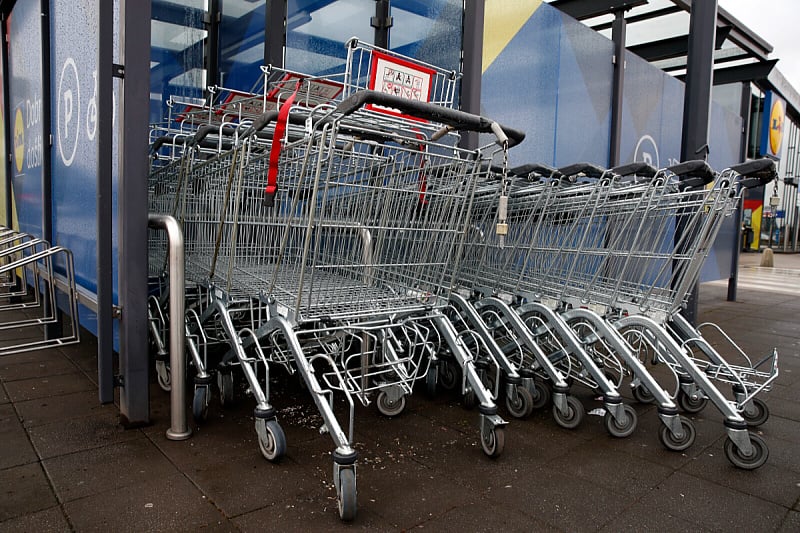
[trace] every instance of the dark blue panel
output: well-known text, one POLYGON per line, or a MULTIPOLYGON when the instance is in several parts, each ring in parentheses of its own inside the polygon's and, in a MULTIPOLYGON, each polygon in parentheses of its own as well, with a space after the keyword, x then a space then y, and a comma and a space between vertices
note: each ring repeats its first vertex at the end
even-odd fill
POLYGON ((390 48, 402 54, 437 66, 446 70, 460 71, 462 38, 463 6, 462 0, 435 0, 428 2, 421 2, 417 0, 392 0, 391 5, 394 25, 390 32, 390 48))
POLYGON ((96 247, 97 233, 96 211, 97 129, 97 34, 93 29, 97 27, 97 0, 51 0, 51 77, 53 88, 51 93, 52 125, 54 146, 52 159, 53 221, 55 241, 73 251, 78 283, 92 292, 96 291, 97 259, 96 247), (74 39, 75 35, 84 35, 83 39, 74 39))
POLYGON ((266 5, 262 5, 238 19, 233 19, 225 16, 225 3, 222 2, 223 18, 220 27, 220 47, 221 53, 220 62, 221 84, 226 87, 249 91, 260 79, 261 71, 258 67, 263 64, 264 52, 266 5))
POLYGON ((38 1, 16 2, 9 21, 9 35, 10 39, 9 54, 9 110, 13 141, 11 173, 20 230, 42 237, 42 193, 43 179, 42 170, 44 150, 42 114, 42 54, 41 15, 38 1))
POLYGON ((610 59, 613 55, 613 43, 570 17, 563 15, 561 38, 556 140, 554 163, 558 167, 582 160, 603 166, 607 165, 609 155, 613 65, 610 59))
POLYGON ((556 132, 556 110, 558 103, 559 63, 562 21, 560 13, 546 5, 541 5, 489 67, 483 72, 481 101, 482 113, 499 122, 526 132, 526 141, 510 151, 510 161, 514 164, 537 162, 553 164, 554 160, 556 132))

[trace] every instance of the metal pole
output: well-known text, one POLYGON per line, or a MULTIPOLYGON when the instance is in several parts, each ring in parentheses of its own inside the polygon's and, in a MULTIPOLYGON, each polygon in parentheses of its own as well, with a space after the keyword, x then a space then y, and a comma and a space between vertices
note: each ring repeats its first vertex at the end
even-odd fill
POLYGON ((207 85, 212 86, 220 85, 219 59, 220 55, 220 34, 221 12, 220 0, 210 0, 209 6, 207 30, 208 32, 206 56, 207 85))
MULTIPOLYGON (((12 128, 8 126, 11 123, 8 102, 9 98, 8 53, 8 46, 0 46, 2 56, 3 90, 3 116, 6 117, 5 138, 5 146, 9 147, 13 146, 13 141, 11 135, 12 128)), ((5 201, 6 219, 5 224, 8 228, 12 228, 13 222, 13 210, 11 181, 12 179, 11 160, 3 155, 6 179, 4 184, 5 192, 5 201)), ((0 43, 6 43, 7 35, 7 16, 4 12, 0 18, 0 43)))
MULTIPOLYGON (((705 0, 692 3, 690 22, 682 133, 681 159, 685 161, 695 159, 706 159, 708 154, 708 141, 713 73, 713 58, 715 43, 717 12, 717 0, 705 0)), ((684 316, 690 323, 695 324, 697 320, 697 302, 698 290, 696 284, 690 294, 684 316)), ((676 243, 679 238, 683 228, 676 228, 676 243)))
POLYGON ((122 424, 128 428, 149 424, 149 404, 147 286, 147 262, 141 259, 147 257, 147 223, 148 125, 149 113, 142 111, 149 108, 151 3, 134 0, 120 0, 120 54, 124 69, 121 94, 120 131, 121 162, 118 189, 119 207, 119 299, 122 311, 120 317, 120 344, 119 365, 121 376, 120 407, 122 424))
POLYGON ((98 19, 97 82, 98 86, 97 115, 97 168, 96 173, 97 185, 96 198, 97 220, 97 347, 98 393, 101 404, 114 402, 114 367, 113 338, 114 315, 113 300, 113 251, 112 232, 113 222, 112 203, 113 193, 112 158, 114 127, 112 121, 113 111, 113 3, 98 0, 98 19))
MULTIPOLYGON (((462 46, 463 50, 463 76, 461 82, 461 109, 466 112, 478 115, 480 114, 481 93, 482 63, 485 8, 485 0, 466 1, 464 16, 464 26, 462 46)), ((479 145, 479 134, 475 132, 464 132, 460 144, 461 148, 476 149, 479 145)))
POLYGON ((186 409, 184 403, 186 382, 183 378, 186 370, 184 317, 185 311, 184 288, 184 243, 181 227, 175 218, 167 215, 148 214, 148 226, 152 228, 166 230, 168 235, 169 251, 169 285, 170 355, 170 373, 177 378, 171 381, 170 401, 171 405, 170 416, 170 427, 166 432, 166 437, 170 440, 184 440, 189 438, 192 432, 187 423, 186 409))
POLYGON ((266 36, 264 47, 264 64, 283 68, 285 59, 284 54, 286 38, 287 0, 266 0, 265 34, 266 36))
MULTIPOLYGON (((736 302, 738 285, 738 274, 739 260, 742 247, 742 238, 743 234, 742 225, 743 215, 744 191, 739 191, 742 197, 737 205, 734 217, 735 228, 727 295, 727 301, 736 302)), ((745 161, 747 157, 747 149, 749 138, 751 103, 752 91, 749 82, 740 84, 742 91, 740 102, 740 115, 742 119, 742 135, 740 145, 740 153, 739 157, 740 161, 745 161)))
POLYGON ((393 20, 390 14, 390 0, 376 0, 376 13, 374 17, 371 17, 371 25, 374 29, 374 46, 382 48, 389 49, 389 30, 393 24, 393 20))
POLYGON ((622 115, 624 80, 625 66, 626 24, 623 10, 617 10, 615 14, 615 19, 612 25, 612 40, 614 44, 614 65, 612 95, 612 101, 609 166, 614 167, 620 164, 620 149, 622 122, 622 115))

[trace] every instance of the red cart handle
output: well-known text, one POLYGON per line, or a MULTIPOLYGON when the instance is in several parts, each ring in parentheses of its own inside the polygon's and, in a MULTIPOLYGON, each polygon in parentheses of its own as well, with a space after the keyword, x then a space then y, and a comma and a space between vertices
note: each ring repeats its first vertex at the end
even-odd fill
POLYGON ((296 85, 294 92, 284 101, 280 108, 273 136, 273 140, 270 152, 267 180, 267 184, 265 189, 264 206, 269 207, 274 206, 275 197, 278 188, 277 184, 278 166, 282 145, 282 140, 285 134, 290 109, 294 102, 302 83, 300 79, 296 85))

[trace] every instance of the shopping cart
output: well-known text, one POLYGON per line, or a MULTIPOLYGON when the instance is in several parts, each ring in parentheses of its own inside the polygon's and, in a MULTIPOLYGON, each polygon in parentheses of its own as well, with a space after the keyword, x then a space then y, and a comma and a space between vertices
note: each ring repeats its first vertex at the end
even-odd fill
MULTIPOLYGON (((525 259, 535 272, 523 293, 530 301, 545 301, 563 309, 589 308, 610 319, 636 352, 650 351, 673 370, 682 390, 704 391, 726 417, 729 437, 725 452, 733 463, 744 468, 758 468, 766 459, 766 447, 758 435, 749 435, 739 412, 744 406, 726 400, 698 365, 698 359, 686 347, 695 341, 675 339, 672 326, 699 274, 700 268, 725 217, 730 214, 739 198, 734 187, 736 168, 718 178, 703 161, 679 164, 643 180, 601 180, 561 195, 568 202, 552 204, 551 212, 559 213, 541 225, 546 240, 533 239, 525 259), (601 193, 602 201, 591 199, 601 193)), ((754 168, 740 167, 758 178, 739 180, 741 186, 763 183, 769 163, 757 163, 754 168)), ((652 392, 649 385, 641 385, 641 375, 636 383, 640 396, 652 392)), ((765 381, 777 376, 776 354, 771 370, 765 373, 765 381)), ((670 436, 675 442, 669 443, 662 437, 668 447, 683 442, 674 433, 670 436)), ((576 311, 567 311, 565 316, 569 321, 576 311)), ((724 358, 714 353, 716 365, 724 358)), ((748 381, 739 378, 740 387, 748 381)), ((702 344, 710 352, 710 345, 702 344)))
POLYGON ((269 401, 269 366, 280 361, 301 375, 335 443, 334 476, 342 519, 351 519, 355 513, 355 452, 352 447, 355 399, 366 405, 376 393, 378 407, 385 415, 398 415, 415 382, 426 377, 438 341, 444 342, 462 366, 465 380, 479 399, 481 442, 486 453, 494 457, 503 451, 503 421, 475 371, 472 358, 442 311, 447 305, 455 263, 460 256, 473 191, 488 158, 498 154, 524 136, 478 116, 366 90, 349 97, 334 107, 293 107, 286 132, 266 150, 259 149, 257 137, 240 136, 245 140, 230 156, 230 164, 195 168, 195 197, 186 200, 187 211, 198 214, 196 221, 187 217, 184 225, 193 227, 186 250, 187 264, 201 262, 206 275, 207 305, 199 310, 189 329, 191 336, 207 329, 207 324, 219 323, 231 347, 222 358, 219 375, 229 375, 225 367, 240 366, 257 401, 255 416, 261 452, 274 461, 285 452, 285 438, 269 401), (469 151, 456 147, 457 138, 441 127, 442 122, 449 128, 496 133, 502 148, 469 151), (343 398, 350 429, 345 433, 336 415, 334 393, 343 398), (401 111, 401 115, 388 115, 364 109, 370 105, 401 111), (270 157, 278 153, 277 166, 270 167, 270 157), (264 193, 264 174, 269 188, 264 193))

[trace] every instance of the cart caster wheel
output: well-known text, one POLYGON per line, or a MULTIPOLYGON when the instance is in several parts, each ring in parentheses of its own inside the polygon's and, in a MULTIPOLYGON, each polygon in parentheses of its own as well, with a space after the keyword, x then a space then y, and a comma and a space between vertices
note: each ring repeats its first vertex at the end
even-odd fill
POLYGON ((474 391, 470 389, 463 395, 462 399, 462 403, 464 408, 470 410, 474 408, 478 403, 476 395, 474 391))
POLYGON ((437 390, 437 384, 438 368, 436 367, 432 365, 425 377, 425 386, 426 394, 429 399, 435 398, 437 390))
POLYGON ((195 388, 194 396, 192 406, 192 411, 195 422, 199 424, 205 422, 208 414, 209 400, 209 387, 206 385, 202 385, 195 388))
POLYGON ((679 391, 677 399, 677 402, 681 409, 692 414, 702 411, 705 407, 708 400, 704 397, 699 397, 694 399, 683 391, 679 391))
POLYGON ((234 402, 234 385, 233 374, 230 372, 217 371, 217 383, 220 395, 220 404, 224 407, 232 406, 234 402))
POLYGON ((640 403, 647 404, 653 403, 654 397, 652 393, 646 387, 642 385, 637 386, 632 388, 632 394, 635 400, 640 403))
POLYGON ((357 513, 357 492, 355 471, 350 468, 342 468, 339 473, 339 483, 338 508, 340 519, 347 522, 353 521, 357 513))
POLYGON ((554 419, 558 425, 566 429, 575 429, 582 423, 585 412, 583 405, 574 396, 567 396, 566 399, 567 405, 566 412, 562 413, 557 407, 554 407, 553 412, 554 419))
POLYGON ((659 436, 662 443, 668 450, 679 452, 684 451, 690 447, 694 443, 696 436, 696 430, 692 421, 685 417, 679 415, 679 419, 683 433, 683 437, 677 438, 670 430, 667 426, 662 424, 659 431, 659 436))
POLYGON ((604 420, 606 429, 611 436, 618 438, 624 438, 630 436, 634 431, 637 425, 638 419, 637 412, 630 406, 624 403, 623 410, 626 419, 621 421, 613 417, 611 413, 607 411, 604 417, 604 420))
POLYGON ((483 451, 488 457, 495 458, 500 456, 504 449, 504 428, 496 426, 490 429, 482 431, 481 439, 481 443, 483 451))
POLYGON ((456 387, 458 379, 458 375, 452 362, 444 361, 439 364, 438 370, 439 374, 439 384, 446 390, 452 390, 456 387))
POLYGON ((171 372, 169 367, 165 361, 158 360, 155 365, 156 367, 157 380, 160 388, 166 392, 171 392, 171 372))
POLYGON ((546 407, 551 402, 551 396, 549 387, 543 383, 534 380, 532 387, 528 388, 532 396, 532 408, 536 410, 546 407))
POLYGON ((749 413, 747 408, 740 413, 749 427, 756 427, 762 425, 767 421, 770 415, 769 409, 766 403, 758 398, 754 398, 751 402, 752 404, 750 407, 751 411, 749 413))
POLYGON ((385 391, 381 391, 378 395, 376 403, 378 411, 383 415, 389 417, 394 417, 400 415, 404 409, 406 404, 406 399, 404 395, 395 400, 390 399, 388 395, 385 391))
POLYGON ((769 455, 769 451, 766 442, 760 437, 754 434, 750 434, 750 441, 753 449, 749 456, 743 455, 741 451, 729 437, 725 439, 724 447, 724 451, 727 458, 733 465, 739 468, 747 470, 753 470, 763 466, 767 460, 769 455))
POLYGON ((529 390, 523 386, 516 386, 516 401, 512 398, 506 395, 506 408, 510 415, 516 418, 520 419, 528 417, 532 412, 534 408, 533 396, 529 390))
POLYGON ((285 435, 281 427, 277 421, 273 419, 272 420, 256 419, 256 425, 262 424, 263 432, 259 431, 257 426, 258 443, 260 451, 263 457, 269 461, 274 462, 278 461, 285 453, 286 449, 286 442, 285 435))

